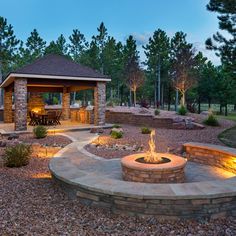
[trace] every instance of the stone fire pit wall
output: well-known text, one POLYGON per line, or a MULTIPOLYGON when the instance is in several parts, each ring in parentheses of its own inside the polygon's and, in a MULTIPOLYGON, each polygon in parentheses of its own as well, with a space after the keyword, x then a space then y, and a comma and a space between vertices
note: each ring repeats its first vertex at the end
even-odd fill
POLYGON ((143 157, 146 154, 142 153, 139 153, 122 158, 121 162, 123 179, 127 181, 137 182, 150 183, 181 183, 185 181, 184 169, 186 164, 186 160, 181 157, 167 153, 162 155, 172 161, 167 163, 161 164, 149 164, 136 162, 137 158, 143 157))

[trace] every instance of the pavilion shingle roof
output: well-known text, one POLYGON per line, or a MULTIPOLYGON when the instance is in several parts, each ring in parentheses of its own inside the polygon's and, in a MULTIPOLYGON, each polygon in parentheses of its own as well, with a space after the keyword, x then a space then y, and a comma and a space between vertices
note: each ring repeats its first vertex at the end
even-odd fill
POLYGON ((57 76, 82 77, 93 78, 106 78, 108 77, 95 70, 86 66, 81 65, 69 59, 64 56, 62 56, 54 54, 50 54, 48 55, 43 57, 39 59, 38 59, 32 63, 25 66, 13 72, 13 73, 26 74, 48 75, 57 76))

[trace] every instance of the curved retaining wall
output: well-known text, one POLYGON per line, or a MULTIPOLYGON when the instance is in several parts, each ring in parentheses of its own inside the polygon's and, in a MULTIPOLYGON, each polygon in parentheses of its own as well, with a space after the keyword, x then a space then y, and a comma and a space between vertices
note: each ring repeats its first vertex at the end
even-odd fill
POLYGON ((184 144, 184 146, 188 160, 196 162, 203 164, 214 166, 224 169, 228 171, 236 174, 236 149, 217 145, 200 143, 195 142, 192 142, 184 144))
MULTIPOLYGON (((131 195, 127 193, 125 187, 123 192, 117 192, 111 193, 110 191, 106 191, 102 189, 96 189, 80 184, 71 183, 61 179, 58 176, 54 175, 54 177, 68 195, 73 199, 77 198, 81 204, 92 206, 105 208, 114 213, 135 216, 157 216, 164 219, 194 218, 200 218, 204 217, 212 219, 229 216, 236 216, 236 193, 206 194, 200 194, 201 190, 196 187, 196 191, 199 195, 186 194, 180 197, 155 195, 145 196, 141 194, 135 195, 131 195)), ((163 189, 160 185, 160 194, 163 189)), ((185 188, 184 183, 181 187, 185 188)), ((203 182, 203 186, 207 184, 203 182)), ((234 181, 236 182, 236 177, 234 181)))

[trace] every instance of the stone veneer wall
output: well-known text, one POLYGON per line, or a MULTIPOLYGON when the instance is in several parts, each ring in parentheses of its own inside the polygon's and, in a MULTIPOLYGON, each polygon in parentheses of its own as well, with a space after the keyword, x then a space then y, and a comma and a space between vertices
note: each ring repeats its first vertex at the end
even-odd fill
POLYGON ((27 79, 23 78, 16 78, 14 82, 15 103, 15 129, 16 131, 27 130, 27 79))
POLYGON ((42 93, 30 93, 30 95, 28 101, 28 111, 30 111, 36 108, 40 110, 40 112, 45 112, 45 104, 43 98, 42 93))
POLYGON ((55 176, 53 176, 65 191, 72 198, 77 198, 82 204, 97 207, 106 208, 114 213, 135 216, 157 216, 162 219, 172 219, 176 220, 180 218, 200 218, 205 217, 213 219, 228 216, 236 216, 236 196, 216 196, 206 197, 189 196, 178 198, 166 198, 165 196, 157 198, 150 198, 152 197, 145 198, 141 196, 122 196, 122 194, 108 194, 89 189, 86 189, 81 186, 66 183, 55 176))
POLYGON ((224 147, 221 147, 217 145, 206 144, 196 143, 191 143, 183 144, 186 151, 186 156, 188 160, 196 162, 207 165, 215 166, 223 169, 236 174, 236 149, 224 147))
POLYGON ((4 89, 4 110, 3 117, 4 123, 11 123, 13 122, 12 101, 12 89, 4 89))
POLYGON ((165 169, 157 171, 151 170, 136 170, 123 165, 122 166, 123 179, 127 181, 137 182, 150 183, 183 183, 185 179, 184 168, 184 167, 176 169, 165 169))
POLYGON ((67 87, 63 87, 62 102, 62 119, 66 120, 70 119, 70 93, 68 88, 67 87))
POLYGON ((172 123, 173 125, 173 120, 170 118, 159 118, 149 114, 147 115, 142 115, 134 114, 130 112, 116 112, 106 111, 106 122, 111 123, 123 123, 127 124, 140 125, 153 127, 158 128, 173 128, 172 123))
POLYGON ((94 89, 94 121, 95 125, 103 125, 105 124, 105 120, 106 104, 106 83, 104 82, 97 82, 97 84, 95 88, 94 89))

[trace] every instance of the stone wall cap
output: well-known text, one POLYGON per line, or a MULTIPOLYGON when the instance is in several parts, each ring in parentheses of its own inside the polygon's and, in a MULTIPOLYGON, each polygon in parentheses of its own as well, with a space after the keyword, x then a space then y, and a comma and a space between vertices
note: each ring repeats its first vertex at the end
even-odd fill
POLYGON ((203 143, 195 142, 188 142, 190 143, 186 143, 182 146, 186 147, 190 147, 206 149, 219 152, 231 155, 236 156, 236 149, 234 148, 223 146, 212 144, 203 143))

